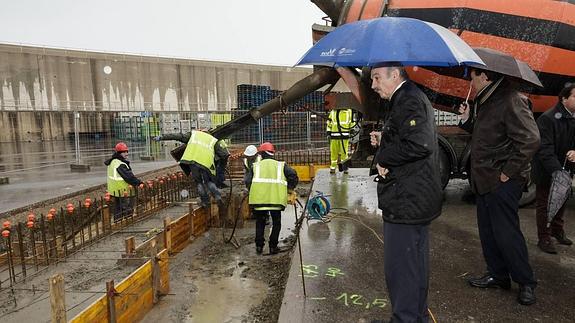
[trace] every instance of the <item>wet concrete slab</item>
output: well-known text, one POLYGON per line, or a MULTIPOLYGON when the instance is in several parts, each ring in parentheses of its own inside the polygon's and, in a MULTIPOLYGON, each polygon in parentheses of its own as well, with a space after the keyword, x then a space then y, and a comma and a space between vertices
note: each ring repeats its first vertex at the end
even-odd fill
POLYGON ((390 307, 383 276, 383 262, 382 221, 377 209, 376 185, 367 175, 367 169, 352 169, 348 175, 339 173, 331 176, 327 170, 321 170, 317 175, 312 190, 312 197, 319 191, 327 195, 332 207, 334 215, 328 223, 316 220, 304 222, 300 234, 306 295, 304 298, 298 250, 294 252, 290 273, 279 318, 279 322, 325 322, 370 320, 389 316, 390 307))
MULTIPOLYGON (((294 253, 278 322, 369 322, 374 319, 390 319, 391 309, 384 279, 381 211, 377 211, 376 185, 367 175, 367 170, 353 169, 349 175, 320 172, 316 178, 313 189, 328 194, 337 214, 329 223, 313 221, 303 225, 300 235, 307 297, 304 297, 298 251, 294 253)), ((470 187, 466 180, 452 180, 446 189, 442 215, 430 225, 430 281, 428 297, 429 307, 437 322, 573 322, 575 314, 575 246, 557 246, 558 255, 545 254, 538 249, 534 207, 520 209, 519 214, 522 230, 526 240, 531 264, 538 282, 536 291, 537 303, 531 306, 524 306, 517 303, 518 284, 513 284, 511 290, 479 289, 470 287, 467 282, 469 277, 481 275, 486 271, 476 224, 476 206, 462 199, 470 187)), ((568 203, 565 218, 565 230, 570 237, 575 236, 575 202, 572 198, 568 203)))

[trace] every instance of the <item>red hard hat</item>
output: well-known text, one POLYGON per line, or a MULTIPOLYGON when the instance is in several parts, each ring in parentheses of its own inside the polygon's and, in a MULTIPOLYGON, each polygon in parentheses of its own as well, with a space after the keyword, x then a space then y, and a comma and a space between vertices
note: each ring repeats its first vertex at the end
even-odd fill
POLYGON ((116 144, 115 149, 116 152, 126 152, 128 151, 128 147, 124 142, 120 142, 116 144))
POLYGON ((275 149, 272 143, 268 142, 263 142, 258 148, 258 152, 262 152, 264 151, 268 152, 275 153, 275 149))

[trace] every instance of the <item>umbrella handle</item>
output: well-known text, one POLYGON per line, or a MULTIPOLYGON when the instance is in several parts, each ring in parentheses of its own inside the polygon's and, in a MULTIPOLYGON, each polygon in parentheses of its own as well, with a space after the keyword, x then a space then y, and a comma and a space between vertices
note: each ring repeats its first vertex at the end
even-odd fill
POLYGON ((567 158, 566 156, 563 164, 563 167, 561 168, 565 169, 566 163, 568 159, 567 158))

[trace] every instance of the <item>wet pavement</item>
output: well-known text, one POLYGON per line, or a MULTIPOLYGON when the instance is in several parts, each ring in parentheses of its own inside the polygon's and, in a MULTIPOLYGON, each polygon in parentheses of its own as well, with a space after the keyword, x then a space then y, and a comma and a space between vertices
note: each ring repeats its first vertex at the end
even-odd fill
MULTIPOLYGON (((382 219, 377 207, 376 184, 368 177, 366 169, 352 169, 349 175, 340 174, 332 175, 323 170, 317 175, 313 189, 328 194, 336 214, 329 223, 314 221, 304 222, 300 235, 302 250, 306 296, 303 292, 299 255, 296 249, 293 257, 280 315, 279 322, 367 322, 376 319, 389 319, 391 307, 385 285, 383 268, 382 219)), ((429 303, 430 311, 438 322, 518 322, 535 321, 572 322, 575 315, 575 247, 557 246, 559 255, 545 254, 536 247, 537 240, 534 208, 520 209, 520 218, 522 229, 526 239, 532 266, 539 284, 536 290, 538 302, 530 307, 519 305, 516 300, 518 290, 516 284, 508 291, 491 289, 485 290, 469 287, 466 281, 471 276, 484 274, 485 269, 475 220, 475 205, 461 201, 468 187, 467 181, 455 180, 450 183, 446 190, 442 215, 431 224, 430 231, 430 276, 429 303)), ((575 204, 571 199, 565 214, 567 233, 575 234, 575 220, 572 215, 575 204)))
MULTIPOLYGON (((69 164, 53 166, 45 168, 34 169, 18 172, 9 173, 10 184, 0 185, 0 214, 5 212, 32 204, 38 202, 54 198, 86 189, 106 183, 106 168, 102 161, 101 166, 92 166, 89 172, 83 173, 71 172, 69 164)), ((136 175, 150 171, 177 165, 175 161, 147 161, 135 160, 131 165, 133 170, 136 175)))

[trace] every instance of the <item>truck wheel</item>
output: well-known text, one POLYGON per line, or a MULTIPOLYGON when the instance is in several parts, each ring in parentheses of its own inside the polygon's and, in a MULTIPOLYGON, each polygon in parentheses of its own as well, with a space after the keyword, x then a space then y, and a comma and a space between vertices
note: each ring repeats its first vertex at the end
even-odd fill
POLYGON ((440 144, 438 149, 439 153, 440 175, 442 189, 445 189, 450 179, 451 169, 451 164, 450 159, 448 154, 445 150, 440 144))

